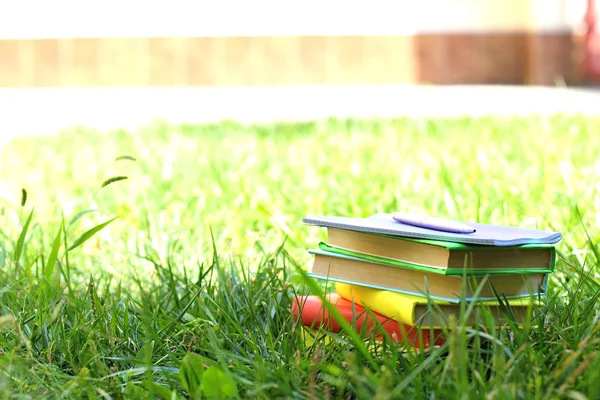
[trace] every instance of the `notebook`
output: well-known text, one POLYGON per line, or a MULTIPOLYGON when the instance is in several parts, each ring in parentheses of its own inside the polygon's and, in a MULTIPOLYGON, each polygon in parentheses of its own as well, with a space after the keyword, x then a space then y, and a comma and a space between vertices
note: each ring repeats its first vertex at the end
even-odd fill
MULTIPOLYGON (((562 240, 562 234, 558 232, 552 232, 540 230, 506 226, 475 223, 466 223, 477 229, 475 233, 465 234, 446 232, 405 224, 395 221, 390 213, 381 213, 365 218, 354 218, 338 216, 321 216, 302 218, 305 224, 331 228, 345 229, 369 233, 388 235, 412 238, 491 246, 513 246, 529 244, 554 244, 562 240)), ((452 221, 459 223, 465 223, 461 221, 452 221)))

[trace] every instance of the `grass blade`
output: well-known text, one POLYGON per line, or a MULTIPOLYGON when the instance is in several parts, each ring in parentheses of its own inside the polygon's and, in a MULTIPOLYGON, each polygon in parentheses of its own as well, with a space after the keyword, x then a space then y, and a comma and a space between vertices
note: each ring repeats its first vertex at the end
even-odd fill
POLYGON ((51 251, 46 263, 45 267, 44 274, 48 280, 52 276, 60 247, 61 243, 61 239, 63 224, 61 221, 61 225, 54 239, 51 251))
POLYGON ((77 222, 80 218, 89 213, 91 213, 97 211, 96 209, 88 209, 83 211, 82 211, 77 214, 73 217, 69 223, 69 226, 71 226, 77 222))
POLYGON ((304 270, 298 268, 296 272, 300 275, 303 282, 309 289, 314 294, 319 296, 324 306, 340 326, 350 337, 350 339, 357 351, 361 354, 371 367, 375 369, 377 368, 377 364, 375 360, 369 352, 357 332, 352 327, 342 316, 336 307, 327 301, 324 292, 315 280, 308 275, 304 270))
POLYGON ((34 210, 32 208, 32 210, 27 219, 19 236, 15 250, 14 259, 15 262, 18 262, 21 257, 25 240, 26 235, 31 221, 34 210))
POLYGON ((90 229, 84 233, 78 238, 74 241, 72 245, 67 249, 67 252, 71 251, 84 243, 88 240, 94 235, 105 227, 119 217, 115 217, 111 219, 90 229))

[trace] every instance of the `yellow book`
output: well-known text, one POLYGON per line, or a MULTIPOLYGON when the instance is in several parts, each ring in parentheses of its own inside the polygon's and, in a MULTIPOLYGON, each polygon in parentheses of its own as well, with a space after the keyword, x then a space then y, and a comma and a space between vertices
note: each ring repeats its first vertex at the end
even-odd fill
MULTIPOLYGON (((423 297, 343 283, 336 281, 336 291, 338 295, 357 304, 366 306, 373 311, 404 324, 421 328, 440 328, 447 325, 448 318, 453 315, 458 322, 460 315, 460 304, 430 299, 423 297)), ((507 315, 500 304, 495 301, 482 301, 478 303, 467 319, 467 325, 475 324, 477 313, 481 312, 481 305, 485 306, 492 314, 497 324, 501 325, 511 318, 518 325, 522 325, 527 319, 531 318, 533 307, 542 305, 542 302, 531 297, 509 299, 508 303, 512 317, 507 315)))

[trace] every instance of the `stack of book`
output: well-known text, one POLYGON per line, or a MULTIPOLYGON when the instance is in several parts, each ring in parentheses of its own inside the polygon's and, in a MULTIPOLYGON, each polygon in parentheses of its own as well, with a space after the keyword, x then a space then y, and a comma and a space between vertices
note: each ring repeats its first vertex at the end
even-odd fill
MULTIPOLYGON (((303 218, 303 223, 327 228, 327 243, 321 242, 318 249, 308 250, 315 257, 309 276, 334 282, 336 291, 326 299, 336 308, 348 323, 363 331, 376 325, 373 318, 364 307, 368 308, 387 333, 401 341, 410 341, 414 344, 428 345, 443 343, 442 328, 447 327, 451 317, 458 323, 472 324, 484 317, 491 318, 499 325, 510 323, 521 325, 532 315, 533 308, 542 304, 545 295, 549 275, 553 272, 556 258, 555 244, 562 239, 561 233, 513 227, 473 223, 460 223, 473 229, 468 232, 460 232, 430 225, 399 221, 391 214, 377 214, 367 218, 352 218, 331 216, 303 218), (467 318, 461 319, 461 302, 475 303, 467 318)), ((297 299, 292 309, 305 326, 318 326, 336 331, 341 328, 327 313, 318 295, 297 299)), ((448 221, 450 227, 459 221, 448 221)))

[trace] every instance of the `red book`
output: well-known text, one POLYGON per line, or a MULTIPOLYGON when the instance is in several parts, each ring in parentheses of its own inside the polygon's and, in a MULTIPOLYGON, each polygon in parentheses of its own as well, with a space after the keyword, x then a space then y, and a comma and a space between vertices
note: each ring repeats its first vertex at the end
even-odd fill
MULTIPOLYGON (((432 344, 439 345, 444 344, 443 331, 439 329, 430 330, 418 328, 403 324, 371 310, 372 313, 392 339, 403 342, 404 338, 415 347, 419 348, 421 337, 424 347, 428 347, 432 344)), ((318 296, 307 296, 303 298, 296 298, 292 305, 292 311, 297 319, 299 319, 304 326, 317 328, 321 327, 337 334, 341 328, 339 324, 329 313, 318 296)), ((364 307, 343 298, 336 294, 330 294, 326 296, 329 303, 335 306, 346 322, 354 325, 357 332, 362 332, 364 327, 365 332, 369 333, 372 329, 377 329, 374 321, 364 307)), ((376 337, 381 340, 382 334, 376 330, 376 337)))

